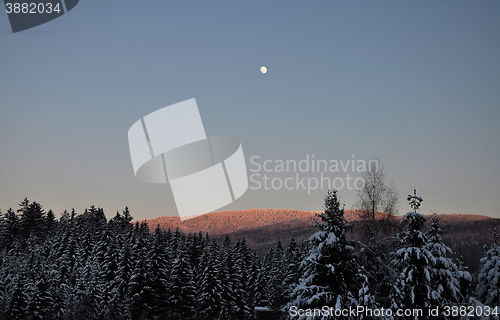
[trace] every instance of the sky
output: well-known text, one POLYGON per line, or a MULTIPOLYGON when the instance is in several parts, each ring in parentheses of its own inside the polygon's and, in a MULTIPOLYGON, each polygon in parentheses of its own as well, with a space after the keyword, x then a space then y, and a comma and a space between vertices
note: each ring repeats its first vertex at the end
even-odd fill
MULTIPOLYGON (((252 162, 316 159, 357 162, 378 156, 389 181, 393 180, 400 193, 400 214, 410 210, 405 198, 415 187, 424 200, 420 212, 476 214, 500 217, 500 23, 500 2, 495 1, 175 1, 82 1, 70 12, 48 23, 13 34, 6 13, 0 12, 0 210, 15 208, 26 197, 59 214, 66 209, 80 212, 92 205, 103 207, 109 219, 127 205, 136 220, 176 214, 176 206, 169 184, 144 184, 134 177, 126 134, 132 124, 153 111, 192 98, 196 99, 207 135, 236 137, 241 142, 250 176, 258 168, 252 162), (259 71, 261 65, 269 69, 265 75, 259 71)), ((217 210, 241 210, 259 207, 321 211, 326 189, 264 190, 251 181, 247 192, 231 204, 217 210)), ((348 209, 353 207, 356 191, 343 187, 338 194, 348 209)), ((360 172, 324 172, 330 178, 357 177, 360 172)), ((270 178, 295 179, 297 172, 279 173, 269 172, 270 178)), ((298 172, 302 178, 320 178, 316 172, 298 172)))

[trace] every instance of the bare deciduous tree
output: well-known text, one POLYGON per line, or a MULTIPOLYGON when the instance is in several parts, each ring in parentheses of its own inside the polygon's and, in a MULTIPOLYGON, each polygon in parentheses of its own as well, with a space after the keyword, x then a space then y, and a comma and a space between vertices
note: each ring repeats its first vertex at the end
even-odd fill
POLYGON ((359 175, 365 183, 357 186, 358 189, 356 199, 355 208, 361 210, 365 215, 366 220, 369 222, 369 228, 372 236, 374 236, 375 212, 383 212, 392 215, 397 214, 398 208, 397 206, 399 198, 399 193, 392 180, 389 184, 386 180, 386 175, 384 169, 378 157, 373 157, 368 163, 366 170, 359 175))
POLYGON ((392 287, 392 272, 387 263, 390 249, 385 242, 388 238, 379 241, 380 235, 389 224, 386 220, 389 216, 382 216, 382 220, 377 219, 376 212, 382 212, 392 215, 396 214, 398 209, 397 205, 399 196, 398 192, 393 182, 387 182, 384 168, 381 164, 378 157, 374 157, 368 163, 366 170, 359 175, 365 183, 357 186, 356 202, 354 207, 360 210, 364 216, 365 222, 360 226, 364 226, 365 243, 358 241, 361 247, 359 254, 367 276, 368 285, 372 293, 367 295, 368 301, 372 298, 378 300, 378 303, 384 305, 388 303, 387 298, 392 287))

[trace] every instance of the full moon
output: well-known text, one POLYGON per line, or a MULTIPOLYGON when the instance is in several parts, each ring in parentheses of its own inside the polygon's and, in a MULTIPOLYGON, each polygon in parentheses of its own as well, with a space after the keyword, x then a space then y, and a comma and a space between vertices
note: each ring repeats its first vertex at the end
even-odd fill
POLYGON ((267 68, 264 66, 263 65, 260 69, 260 70, 262 74, 266 74, 267 72, 267 68))

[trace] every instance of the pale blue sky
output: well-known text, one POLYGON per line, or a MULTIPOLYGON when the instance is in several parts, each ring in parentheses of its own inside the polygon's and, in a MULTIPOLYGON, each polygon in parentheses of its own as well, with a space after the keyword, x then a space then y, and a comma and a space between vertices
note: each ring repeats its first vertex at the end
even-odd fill
MULTIPOLYGON (((109 217, 128 205, 135 218, 149 218, 176 213, 173 198, 167 186, 143 184, 134 178, 128 148, 127 131, 134 122, 157 109, 196 97, 207 135, 231 135, 241 141, 246 158, 257 155, 265 159, 302 159, 313 153, 317 159, 363 159, 378 155, 400 191, 402 212, 408 209, 403 197, 416 186, 423 199, 422 213, 435 209, 443 213, 474 213, 500 217, 500 78, 500 1, 178 1, 123 1, 82 1, 69 13, 44 25, 15 34, 11 34, 6 13, 0 12, 0 209, 15 207, 25 196, 59 212, 74 207, 80 212, 92 204, 103 207, 109 217), (265 76, 258 71, 263 64, 270 70, 265 76)), ((221 210, 261 208, 288 208, 320 211, 325 190, 308 193, 303 191, 249 191, 239 199, 221 210)), ((340 196, 350 208, 354 201, 354 191, 340 190, 340 196)))

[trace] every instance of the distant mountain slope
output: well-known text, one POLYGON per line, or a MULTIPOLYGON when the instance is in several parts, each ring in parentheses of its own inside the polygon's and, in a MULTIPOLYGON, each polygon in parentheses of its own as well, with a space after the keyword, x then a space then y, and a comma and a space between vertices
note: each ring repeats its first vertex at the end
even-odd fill
MULTIPOLYGON (((219 239, 229 234, 233 240, 244 237, 252 246, 266 248, 273 245, 279 240, 286 243, 293 237, 300 241, 306 239, 318 229, 314 225, 317 220, 316 214, 320 212, 305 211, 286 209, 250 209, 252 210, 229 211, 214 212, 199 216, 182 222, 178 217, 165 216, 146 220, 152 232, 158 226, 163 229, 169 229, 174 232, 177 228, 184 233, 208 233, 213 237, 219 239)), ((440 216, 443 228, 450 225, 456 226, 466 224, 466 222, 496 220, 486 216, 479 215, 445 214, 440 216)), ((377 212, 376 217, 383 226, 383 232, 385 236, 394 236, 402 227, 399 222, 402 216, 389 216, 383 213, 377 212)), ((345 210, 346 220, 358 226, 362 223, 362 215, 360 211, 354 210, 345 210)), ((354 227, 354 236, 359 235, 359 228, 354 227)))
MULTIPOLYGON (((317 221, 316 212, 285 209, 251 209, 253 210, 225 211, 205 214, 182 222, 178 217, 170 217, 166 216, 153 219, 147 221, 152 233, 158 225, 163 229, 170 229, 173 233, 177 228, 184 233, 209 233, 211 237, 221 242, 227 233, 232 241, 243 238, 254 248, 262 252, 275 245, 279 239, 285 246, 293 237, 299 242, 308 238, 319 229, 313 225, 317 221)), ((442 237, 445 242, 452 250, 460 253, 473 272, 479 268, 479 260, 483 253, 482 246, 491 242, 492 229, 500 225, 500 220, 481 215, 443 214, 441 218, 441 225, 444 232, 442 237)), ((376 216, 381 238, 393 238, 399 232, 406 228, 406 224, 400 224, 402 216, 389 216, 383 213, 377 213, 376 216)), ((346 219, 353 225, 353 231, 349 236, 362 240, 364 229, 360 211, 345 210, 346 219)))
MULTIPOLYGON (((250 210, 226 211, 214 212, 202 215, 188 220, 182 221, 177 217, 171 217, 167 216, 146 220, 150 228, 153 230, 159 225, 161 229, 171 229, 172 231, 178 228, 181 232, 190 233, 207 232, 214 236, 218 234, 228 234, 262 228, 268 228, 273 227, 277 229, 302 227, 308 229, 316 218, 317 211, 304 211, 288 209, 252 209, 250 210)), ((478 215, 446 214, 441 216, 442 225, 455 222, 476 221, 492 219, 486 216, 478 215)), ((353 222, 362 220, 361 212, 356 210, 345 210, 345 216, 348 221, 353 222)), ((380 220, 400 220, 402 216, 388 216, 383 213, 377 212, 376 217, 380 220)))
POLYGON ((316 216, 316 212, 282 209, 254 209, 250 210, 212 212, 188 220, 182 221, 177 217, 172 217, 166 216, 153 219, 147 220, 148 224, 153 231, 159 224, 160 228, 174 230, 177 228, 183 232, 189 233, 207 232, 212 235, 221 234, 229 234, 239 231, 255 229, 274 225, 278 226, 282 224, 310 224, 312 220, 316 216))

